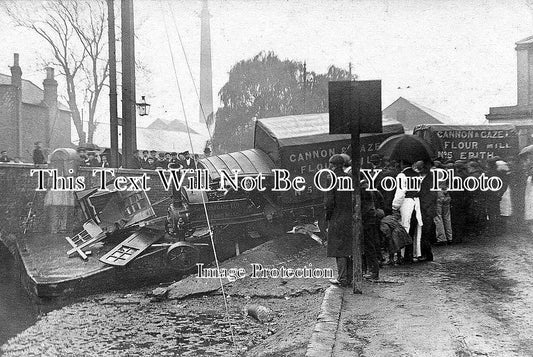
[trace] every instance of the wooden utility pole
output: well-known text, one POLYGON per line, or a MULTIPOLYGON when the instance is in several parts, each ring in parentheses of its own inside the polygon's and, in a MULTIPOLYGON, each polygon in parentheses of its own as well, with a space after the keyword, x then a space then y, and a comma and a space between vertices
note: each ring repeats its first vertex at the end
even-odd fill
POLYGON ((119 167, 118 144, 118 113, 117 94, 116 71, 116 59, 115 26, 114 4, 114 0, 107 0, 108 12, 108 41, 109 63, 109 84, 110 88, 109 92, 110 102, 109 101, 110 110, 110 167, 119 167))
POLYGON ((135 59, 134 36, 134 17, 133 0, 121 0, 122 47, 122 149, 122 163, 125 168, 133 168, 133 153, 136 149, 136 105, 135 82, 135 59))
POLYGON ((307 74, 306 63, 304 60, 303 69, 303 88, 302 92, 303 96, 303 113, 301 114, 305 114, 307 113, 306 109, 306 105, 307 87, 307 74))
MULTIPOLYGON (((360 120, 351 120, 351 149, 352 171, 354 191, 352 193, 352 235, 353 239, 352 244, 353 274, 353 290, 354 294, 362 294, 362 263, 363 233, 361 209, 360 178, 361 155, 360 144, 360 120)), ((357 113, 359 110, 358 106, 351 101, 350 109, 357 113)), ((360 117, 358 113, 356 117, 360 117)))
POLYGON ((381 92, 381 81, 340 81, 338 82, 328 82, 330 134, 351 134, 351 145, 352 173, 354 190, 352 194, 352 239, 353 279, 353 293, 362 295, 362 263, 363 231, 361 210, 360 177, 361 156, 360 133, 382 133, 381 92))

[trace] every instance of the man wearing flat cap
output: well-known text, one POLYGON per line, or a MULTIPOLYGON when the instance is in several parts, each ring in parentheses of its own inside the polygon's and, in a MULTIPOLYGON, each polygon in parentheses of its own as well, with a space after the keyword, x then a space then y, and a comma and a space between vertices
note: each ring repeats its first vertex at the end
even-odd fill
POLYGON ((172 152, 171 154, 171 158, 168 164, 168 168, 171 169, 179 169, 183 168, 183 166, 181 162, 178 158, 178 153, 176 152, 172 152))
POLYGON ((161 152, 158 154, 158 158, 155 163, 156 168, 158 168, 167 169, 168 167, 169 162, 165 159, 165 153, 161 152))
MULTIPOLYGON (((353 272, 352 247, 352 191, 339 191, 335 188, 326 193, 325 207, 328 230, 328 235, 327 256, 336 258, 338 273, 338 278, 335 280, 331 280, 331 283, 346 287, 350 285, 352 281, 353 272)), ((335 154, 329 159, 330 167, 337 177, 346 176, 350 176, 343 170, 345 163, 345 159, 339 154, 335 154)))

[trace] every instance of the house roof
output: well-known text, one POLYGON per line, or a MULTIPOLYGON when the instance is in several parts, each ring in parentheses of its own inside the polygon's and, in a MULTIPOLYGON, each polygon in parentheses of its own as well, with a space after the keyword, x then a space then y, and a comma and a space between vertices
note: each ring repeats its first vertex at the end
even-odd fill
POLYGON ((403 98, 407 101, 413 105, 417 107, 431 116, 442 123, 450 122, 451 121, 450 117, 444 114, 438 112, 425 106, 419 104, 411 100, 410 100, 403 98))
MULTIPOLYGON (((421 111, 425 113, 433 119, 424 124, 442 124, 451 123, 453 120, 448 116, 420 104, 412 100, 407 99, 403 97, 399 97, 399 98, 384 109, 382 113, 387 113, 388 109, 399 102, 403 102, 416 108, 421 111)), ((401 123, 408 127, 414 123, 401 123)), ((415 123, 415 127, 417 125, 423 123, 415 123)))
POLYGON ((515 43, 517 45, 516 49, 528 49, 532 47, 533 47, 533 36, 529 36, 515 43))
MULTIPOLYGON (((27 104, 36 105, 42 105, 43 100, 44 96, 44 90, 39 87, 32 82, 26 79, 22 79, 22 102, 27 104)), ((11 75, 0 74, 0 85, 11 85, 11 75)), ((59 101, 58 102, 58 109, 65 111, 71 111, 68 107, 59 101)))
MULTIPOLYGON (((203 153, 206 143, 210 138, 206 135, 195 134, 191 133, 191 141, 187 132, 175 131, 137 127, 136 133, 137 141, 137 148, 140 150, 152 150, 170 152, 174 151, 179 152, 187 150, 196 153, 203 153), (191 142, 192 140, 192 149, 191 146, 191 142)), ((102 124, 97 126, 96 130, 94 134, 93 142, 100 147, 110 147, 110 126, 107 124, 102 124)))
MULTIPOLYGON (((187 132, 187 126, 185 122, 177 120, 172 120, 156 119, 155 121, 150 124, 147 128, 152 129, 158 129, 163 130, 176 131, 187 132)), ((189 126, 189 131, 193 134, 198 134, 195 130, 190 127, 189 126)))

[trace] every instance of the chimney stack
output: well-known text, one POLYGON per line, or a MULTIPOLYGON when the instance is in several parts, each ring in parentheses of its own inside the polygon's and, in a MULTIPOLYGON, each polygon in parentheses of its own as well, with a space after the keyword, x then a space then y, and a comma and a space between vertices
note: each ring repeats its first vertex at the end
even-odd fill
POLYGON ((207 0, 203 0, 202 8, 200 18, 201 16, 201 42, 200 65, 200 102, 199 119, 200 123, 205 123, 208 117, 213 114, 212 74, 211 46, 210 29, 210 17, 207 0))
POLYGON ((48 118, 46 126, 47 130, 44 134, 44 139, 46 147, 50 148, 52 146, 52 134, 54 131, 54 126, 57 122, 58 111, 57 98, 57 90, 58 84, 54 77, 54 69, 50 67, 46 67, 46 77, 43 81, 44 95, 43 101, 48 108, 48 118))
POLYGON ((18 53, 14 53, 14 63, 12 67, 11 68, 11 84, 20 90, 21 89, 22 81, 22 71, 20 66, 19 65, 19 55, 18 53))
POLYGON ((57 105, 57 88, 58 84, 54 77, 54 68, 46 67, 46 77, 43 82, 44 96, 43 100, 49 107, 57 105))
POLYGON ((516 42, 517 59, 517 106, 528 106, 533 104, 533 35, 520 41, 516 42))

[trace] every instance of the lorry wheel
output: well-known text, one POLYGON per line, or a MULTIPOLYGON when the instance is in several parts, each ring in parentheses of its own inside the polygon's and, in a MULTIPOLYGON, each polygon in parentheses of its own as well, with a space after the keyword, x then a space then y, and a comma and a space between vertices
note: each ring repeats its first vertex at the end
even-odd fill
POLYGON ((168 249, 167 252, 167 260, 170 265, 175 269, 181 272, 189 271, 194 268, 199 261, 199 250, 194 245, 187 242, 182 242, 173 243, 168 249))

